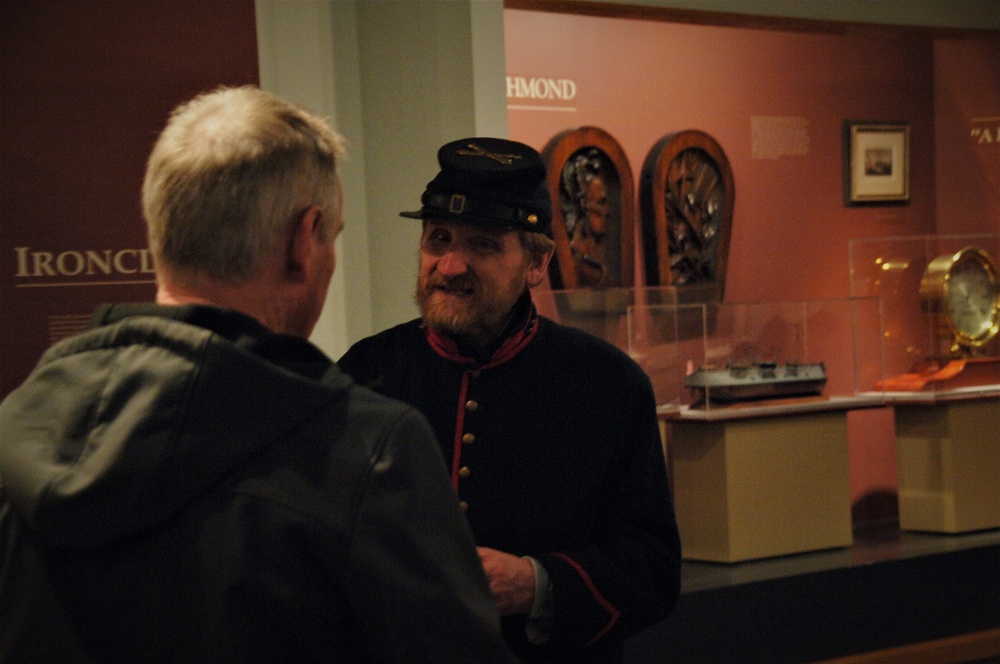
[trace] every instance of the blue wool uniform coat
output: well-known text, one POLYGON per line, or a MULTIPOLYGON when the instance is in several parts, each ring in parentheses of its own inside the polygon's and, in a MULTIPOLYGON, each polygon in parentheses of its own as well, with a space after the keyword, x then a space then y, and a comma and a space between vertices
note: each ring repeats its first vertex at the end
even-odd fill
POLYGON ((669 614, 679 595, 680 544, 671 502, 650 381, 636 363, 615 347, 581 331, 535 315, 525 297, 520 308, 529 310, 526 320, 488 359, 465 358, 452 339, 427 330, 417 319, 356 343, 338 363, 361 384, 417 407, 430 420, 478 545, 537 558, 552 577, 554 612, 550 640, 543 648, 527 643, 523 618, 505 620, 505 638, 524 662, 619 662, 623 639, 669 614))

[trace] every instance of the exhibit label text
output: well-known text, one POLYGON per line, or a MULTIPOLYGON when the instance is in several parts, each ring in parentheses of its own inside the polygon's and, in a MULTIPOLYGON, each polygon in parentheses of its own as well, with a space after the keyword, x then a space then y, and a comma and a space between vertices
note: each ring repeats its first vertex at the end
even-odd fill
POLYGON ((68 250, 60 252, 34 250, 30 247, 14 247, 17 267, 15 277, 21 279, 52 277, 74 277, 81 276, 154 274, 153 263, 148 249, 106 249, 68 250))

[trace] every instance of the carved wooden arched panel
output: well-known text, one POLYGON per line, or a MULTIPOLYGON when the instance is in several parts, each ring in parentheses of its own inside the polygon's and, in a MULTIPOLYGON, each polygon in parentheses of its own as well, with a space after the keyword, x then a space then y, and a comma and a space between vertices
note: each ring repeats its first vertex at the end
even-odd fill
POLYGON ((549 278, 553 289, 631 287, 634 282, 634 193, 633 176, 624 152, 616 140, 605 131, 595 127, 581 127, 559 133, 550 140, 541 153, 547 167, 549 191, 552 197, 553 217, 552 231, 556 246, 555 256, 549 267, 549 278))
POLYGON ((693 129, 664 135, 649 152, 643 166, 640 182, 640 204, 646 279, 647 285, 699 286, 714 285, 719 301, 723 295, 735 196, 732 172, 727 158, 719 144, 705 132, 693 129))

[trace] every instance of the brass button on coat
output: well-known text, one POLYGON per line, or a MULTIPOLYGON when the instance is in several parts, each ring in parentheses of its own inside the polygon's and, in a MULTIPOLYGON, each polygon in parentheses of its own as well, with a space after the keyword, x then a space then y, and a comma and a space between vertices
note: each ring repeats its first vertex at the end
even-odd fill
POLYGON ((468 478, 471 474, 471 470, 468 466, 464 466, 460 468, 458 473, 460 478, 468 478))
POLYGON ((465 444, 472 444, 475 440, 475 435, 471 433, 465 433, 462 437, 462 442, 465 444))
POLYGON ((473 400, 468 400, 465 405, 465 409, 469 412, 473 412, 477 410, 479 405, 477 401, 473 400))

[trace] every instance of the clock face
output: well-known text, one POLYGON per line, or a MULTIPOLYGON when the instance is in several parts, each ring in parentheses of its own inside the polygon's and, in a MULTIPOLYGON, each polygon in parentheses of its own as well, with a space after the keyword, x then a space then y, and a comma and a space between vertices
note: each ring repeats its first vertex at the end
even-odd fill
POLYGON ((995 325, 994 321, 997 305, 997 294, 995 280, 989 266, 979 259, 979 254, 966 254, 953 265, 946 282, 946 308, 952 325, 957 333, 971 340, 977 340, 988 334, 995 325))
POLYGON ((1000 325, 1000 284, 995 266, 987 251, 969 246, 955 253, 938 256, 928 264, 920 283, 921 301, 924 311, 932 315, 938 338, 949 343, 949 351, 952 357, 971 356, 997 336, 1000 325))

